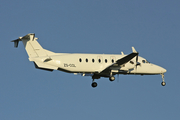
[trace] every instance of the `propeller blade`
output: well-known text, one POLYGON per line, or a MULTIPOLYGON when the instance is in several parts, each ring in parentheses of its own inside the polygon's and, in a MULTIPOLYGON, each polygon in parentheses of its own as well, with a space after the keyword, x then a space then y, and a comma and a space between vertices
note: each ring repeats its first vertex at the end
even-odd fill
POLYGON ((136 57, 136 64, 138 62, 138 58, 139 52, 136 57))
POLYGON ((136 68, 137 70, 137 66, 141 64, 138 62, 138 57, 139 53, 137 53, 136 60, 136 68))

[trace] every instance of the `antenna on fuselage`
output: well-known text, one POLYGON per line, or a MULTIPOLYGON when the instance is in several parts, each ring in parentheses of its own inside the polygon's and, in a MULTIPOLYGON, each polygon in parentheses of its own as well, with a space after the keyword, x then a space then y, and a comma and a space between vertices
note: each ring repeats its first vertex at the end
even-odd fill
POLYGON ((121 50, 121 54, 124 55, 124 54, 121 50))

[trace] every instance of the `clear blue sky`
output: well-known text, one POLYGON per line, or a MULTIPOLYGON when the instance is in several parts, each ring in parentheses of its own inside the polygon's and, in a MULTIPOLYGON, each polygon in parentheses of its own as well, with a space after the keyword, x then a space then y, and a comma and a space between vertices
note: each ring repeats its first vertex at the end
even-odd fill
POLYGON ((180 68, 179 58, 180 42, 180 1, 176 0, 138 0, 134 1, 120 0, 59 0, 45 0, 41 2, 37 0, 0 0, 0 43, 1 47, 0 54, 1 58, 0 67, 0 120, 93 120, 180 120, 180 80, 179 76, 180 68), (90 77, 84 77, 57 71, 49 72, 35 69, 33 63, 28 61, 28 57, 21 42, 17 50, 10 41, 30 33, 35 33, 39 39, 39 43, 45 48, 54 52, 73 53, 93 53, 118 54, 122 51, 127 54, 131 53, 131 47, 134 46, 141 56, 146 58, 151 62, 167 69, 167 73, 165 73, 165 80, 167 84, 164 88, 160 85, 162 80, 160 75, 150 76, 136 76, 120 75, 118 80, 111 82, 106 78, 102 78, 97 80, 98 87, 94 89, 90 86, 92 81, 90 77))

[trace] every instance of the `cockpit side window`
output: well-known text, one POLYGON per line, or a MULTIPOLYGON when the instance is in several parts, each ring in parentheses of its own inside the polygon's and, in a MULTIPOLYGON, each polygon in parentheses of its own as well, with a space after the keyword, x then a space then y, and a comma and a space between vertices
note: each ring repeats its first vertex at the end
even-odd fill
POLYGON ((144 60, 142 60, 142 63, 146 63, 146 61, 144 60))
POLYGON ((151 63, 146 60, 142 60, 142 63, 151 63))

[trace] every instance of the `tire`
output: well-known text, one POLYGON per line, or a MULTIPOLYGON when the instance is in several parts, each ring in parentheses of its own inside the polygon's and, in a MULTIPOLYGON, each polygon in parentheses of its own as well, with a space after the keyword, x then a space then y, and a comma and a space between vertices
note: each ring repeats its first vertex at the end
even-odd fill
POLYGON ((94 82, 90 85, 94 88, 97 87, 97 83, 95 82, 94 82))

